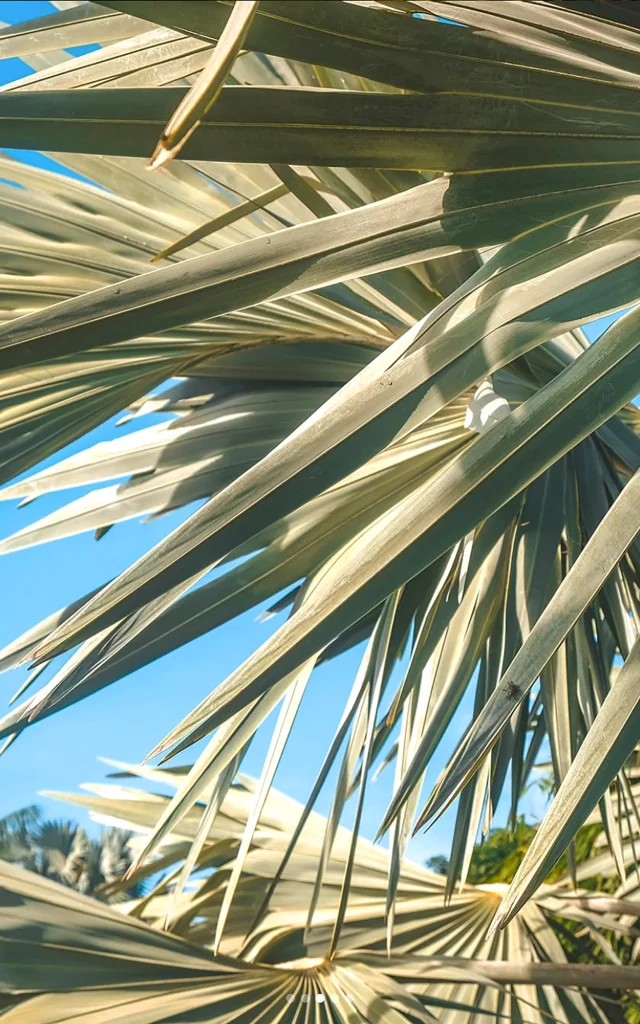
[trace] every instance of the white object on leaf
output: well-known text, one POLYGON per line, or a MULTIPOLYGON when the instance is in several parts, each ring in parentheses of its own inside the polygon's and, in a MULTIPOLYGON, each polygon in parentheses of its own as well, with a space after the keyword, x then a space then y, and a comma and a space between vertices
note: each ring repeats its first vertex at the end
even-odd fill
POLYGON ((465 428, 475 430, 479 433, 484 433, 511 413, 511 408, 507 400, 497 394, 494 390, 490 379, 485 379, 479 386, 474 395, 468 402, 465 423, 465 428))

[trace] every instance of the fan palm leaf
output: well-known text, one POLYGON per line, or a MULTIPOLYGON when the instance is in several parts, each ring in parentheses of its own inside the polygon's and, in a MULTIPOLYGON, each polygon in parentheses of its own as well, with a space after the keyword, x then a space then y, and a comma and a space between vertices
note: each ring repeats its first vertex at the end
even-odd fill
MULTIPOLYGON (((0 54, 29 60, 33 71, 0 94, 0 144, 49 150, 85 180, 75 180, 4 158, 0 200, 8 234, 0 253, 0 434, 6 499, 129 478, 93 491, 2 542, 5 551, 171 509, 205 500, 194 514, 125 573, 38 624, 0 653, 4 668, 31 657, 37 667, 73 650, 54 676, 0 722, 6 738, 265 601, 291 614, 266 643, 160 741, 154 751, 169 757, 207 736, 207 746, 151 829, 143 854, 151 857, 206 798, 214 810, 255 732, 280 700, 291 702, 302 672, 364 639, 369 641, 340 725, 310 798, 310 808, 334 764, 340 770, 331 822, 338 823, 348 791, 358 785, 361 808, 369 770, 378 756, 396 760, 394 798, 381 826, 393 830, 387 913, 392 918, 408 834, 466 785, 458 812, 447 892, 466 878, 472 847, 510 782, 513 818, 543 742, 549 743, 559 801, 515 881, 521 898, 532 893, 575 830, 598 803, 612 853, 624 874, 623 839, 610 782, 630 815, 635 805, 624 762, 636 743, 635 684, 639 561, 633 500, 640 460, 638 393, 639 207, 638 19, 630 5, 455 3, 262 3, 242 27, 207 95, 217 97, 168 169, 150 176, 143 169, 161 131, 211 57, 229 16, 229 3, 85 4, 0 33, 0 54), (11 481, 126 406, 134 418, 159 409, 176 417, 11 481), (419 802, 425 770, 466 692, 473 695, 476 723, 425 810, 419 802), (591 346, 581 329, 602 315, 629 310, 591 346), (619 705, 617 685, 631 709, 625 724, 609 713, 619 705), (64 51, 80 40, 100 47, 76 59, 64 51), (616 653, 628 661, 615 686, 611 670, 616 653)), ((343 867, 352 876, 356 848, 352 842, 343 867)))
MULTIPOLYGON (((485 932, 507 886, 499 884, 463 887, 446 903, 446 878, 405 860, 398 880, 391 960, 386 957, 386 896, 390 864, 389 853, 360 837, 357 841, 348 903, 335 962, 363 963, 401 982, 432 1013, 458 1013, 458 1020, 470 1023, 502 1012, 509 1019, 544 1019, 549 1011, 555 1020, 587 1020, 598 1011, 591 995, 564 992, 560 967, 556 982, 536 988, 551 963, 571 971, 553 923, 565 917, 609 929, 625 931, 620 915, 633 915, 638 909, 631 899, 611 899, 592 892, 580 898, 563 883, 545 886, 500 936, 488 940, 485 932), (485 979, 464 977, 460 972, 479 962, 485 979), (486 981, 522 981, 509 993, 486 981)), ((272 788, 252 839, 252 848, 242 860, 242 875, 224 933, 222 952, 253 964, 324 963, 330 945, 353 835, 343 827, 337 828, 311 928, 304 928, 328 821, 313 812, 273 894, 266 915, 259 911, 303 807, 272 788)), ((197 805, 161 849, 154 871, 171 869, 143 899, 125 904, 125 911, 155 928, 162 927, 194 944, 211 945, 258 782, 242 775, 227 793, 209 828, 193 880, 181 894, 175 890, 176 867, 189 849, 191 836, 206 816, 205 805, 197 805)), ((141 843, 169 798, 120 784, 88 785, 89 795, 50 794, 86 808, 98 822, 117 822, 139 833, 141 843)), ((111 762, 119 778, 140 776, 175 788, 181 777, 172 770, 159 770, 111 762)), ((145 877, 149 866, 134 871, 133 878, 145 877)), ((122 880, 112 883, 116 889, 128 883, 122 880)))

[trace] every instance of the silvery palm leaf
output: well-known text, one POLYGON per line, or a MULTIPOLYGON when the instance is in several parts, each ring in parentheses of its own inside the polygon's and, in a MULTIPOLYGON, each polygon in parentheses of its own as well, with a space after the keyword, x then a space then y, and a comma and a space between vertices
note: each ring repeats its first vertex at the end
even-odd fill
MULTIPOLYGON (((555 927, 568 920, 602 930, 633 934, 626 919, 640 910, 631 898, 617 900, 592 891, 581 896, 564 883, 546 885, 501 934, 487 940, 486 931, 507 885, 465 885, 448 898, 446 878, 405 860, 397 880, 390 958, 386 948, 389 940, 387 886, 392 867, 390 853, 341 827, 335 829, 318 891, 318 868, 331 826, 328 820, 315 812, 308 816, 300 838, 282 871, 282 861, 304 808, 273 788, 263 805, 246 855, 239 854, 260 786, 258 780, 240 775, 227 791, 214 818, 207 822, 207 833, 192 876, 183 889, 176 888, 184 860, 207 815, 206 804, 196 804, 171 837, 163 842, 154 861, 107 888, 109 893, 152 874, 158 880, 142 899, 122 905, 127 914, 205 947, 216 943, 239 856, 242 861, 237 887, 223 927, 218 952, 255 964, 326 963, 341 908, 346 867, 351 864, 351 883, 340 934, 328 961, 341 963, 344 956, 396 978, 431 1012, 448 1021, 450 1012, 469 1024, 500 1013, 508 1019, 543 1020, 548 1012, 557 1020, 590 1020, 601 1012, 590 994, 564 991, 562 979, 545 984, 545 971, 554 964, 576 983, 555 927), (468 977, 479 963, 482 976, 468 977), (506 992, 502 983, 516 984, 506 992)), ((170 799, 156 788, 177 788, 185 770, 155 769, 112 762, 118 782, 84 786, 88 794, 49 794, 88 809, 95 821, 119 825, 138 833, 133 849, 141 845, 170 799), (152 793, 124 783, 137 777, 155 783, 152 793)))
POLYGON ((635 718, 617 722, 609 709, 636 708, 638 413, 629 402, 639 390, 638 314, 638 17, 630 5, 262 2, 221 57, 230 4, 190 2, 83 4, 0 34, 0 54, 29 60, 34 73, 6 87, 0 97, 0 144, 51 152, 89 183, 4 160, 0 197, 7 230, 0 350, 0 419, 7 499, 129 478, 92 491, 3 542, 6 550, 165 511, 198 499, 202 507, 130 569, 37 625, 0 654, 3 667, 31 658, 37 668, 71 650, 68 662, 0 723, 6 738, 264 601, 291 613, 264 645, 157 744, 167 757, 207 736, 208 744, 140 853, 149 857, 211 787, 220 786, 273 706, 283 705, 262 783, 266 794, 315 664, 365 639, 368 645, 312 799, 341 753, 335 820, 350 789, 357 785, 359 820, 369 771, 379 756, 395 763, 394 797, 380 828, 392 831, 392 860, 400 864, 408 836, 462 790, 448 888, 465 877, 473 844, 510 781, 513 818, 545 737, 550 745, 560 809, 538 836, 542 859, 524 865, 519 900, 531 892, 598 802, 614 856, 622 847, 609 782, 631 806, 624 762, 638 739, 635 718), (9 482, 126 406, 133 418, 158 409, 176 417, 9 482), (426 806, 419 799, 424 772, 456 709, 471 689, 476 722, 426 806), (177 108, 181 153, 164 171, 149 175, 143 167, 177 108), (581 328, 604 313, 631 309, 590 346, 581 328), (627 660, 615 692, 610 669, 617 654, 627 660), (89 43, 100 48, 74 59, 65 48, 89 43), (408 661, 399 676, 391 671, 406 650, 408 661))

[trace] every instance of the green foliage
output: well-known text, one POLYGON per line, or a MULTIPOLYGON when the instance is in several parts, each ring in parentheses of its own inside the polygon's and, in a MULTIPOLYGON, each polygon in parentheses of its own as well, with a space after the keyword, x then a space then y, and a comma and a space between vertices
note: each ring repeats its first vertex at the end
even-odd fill
POLYGON ((442 854, 434 855, 426 861, 426 866, 432 871, 437 874, 440 874, 446 876, 448 869, 448 858, 442 854))
POLYGON ((493 829, 485 840, 474 849, 468 878, 471 883, 478 884, 497 882, 511 882, 535 833, 535 827, 525 823, 523 819, 519 819, 513 830, 507 828, 493 829))
MULTIPOLYGON (((493 828, 487 837, 475 847, 468 876, 470 883, 477 884, 496 882, 511 883, 539 827, 526 823, 523 817, 517 819, 515 829, 505 828, 493 828)), ((574 841, 574 855, 576 864, 582 864, 591 857, 595 840, 602 832, 602 827, 599 823, 581 828, 574 841)), ((604 879, 601 875, 589 880, 585 884, 594 889, 604 891, 615 888, 619 881, 616 877, 604 879)), ((548 876, 548 881, 555 881, 566 876, 569 870, 567 858, 563 855, 548 876)))

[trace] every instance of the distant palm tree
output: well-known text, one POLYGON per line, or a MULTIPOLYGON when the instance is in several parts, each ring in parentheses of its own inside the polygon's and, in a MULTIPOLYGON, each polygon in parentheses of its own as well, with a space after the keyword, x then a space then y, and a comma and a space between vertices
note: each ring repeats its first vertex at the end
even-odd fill
POLYGON ((22 863, 24 858, 30 850, 32 837, 35 831, 41 822, 41 811, 35 804, 20 809, 0 819, 0 858, 13 862, 22 863))
POLYGON ((70 820, 42 820, 41 810, 36 806, 28 806, 0 819, 0 857, 38 874, 73 888, 84 894, 102 898, 111 903, 142 895, 139 885, 102 896, 100 888, 122 876, 132 862, 132 855, 129 848, 130 832, 112 827, 104 828, 97 839, 91 838, 81 826, 70 820))

